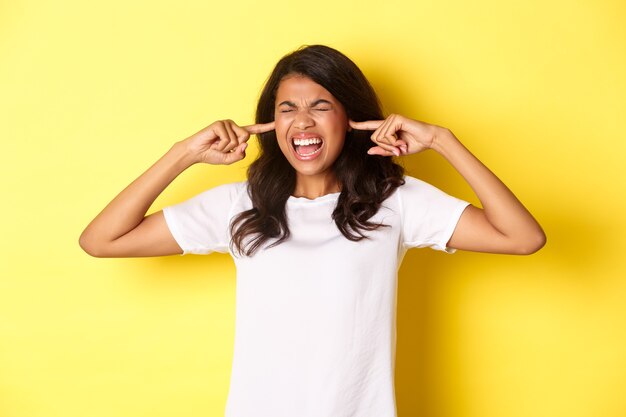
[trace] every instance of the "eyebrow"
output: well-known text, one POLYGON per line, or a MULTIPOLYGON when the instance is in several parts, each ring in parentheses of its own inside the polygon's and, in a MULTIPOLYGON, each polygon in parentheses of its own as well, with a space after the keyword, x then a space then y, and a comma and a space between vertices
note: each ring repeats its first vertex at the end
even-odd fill
MULTIPOLYGON (((318 99, 311 103, 310 107, 314 107, 320 104, 327 104, 331 105, 333 104, 329 101, 325 99, 318 99)), ((277 106, 286 105, 287 105, 291 107, 297 107, 297 106, 294 102, 288 101, 287 100, 282 102, 277 106)))

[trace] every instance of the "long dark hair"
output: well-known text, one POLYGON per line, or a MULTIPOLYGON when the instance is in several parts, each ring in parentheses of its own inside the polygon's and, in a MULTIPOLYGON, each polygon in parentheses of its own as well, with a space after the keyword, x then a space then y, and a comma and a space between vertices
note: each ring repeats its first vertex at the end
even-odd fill
MULTIPOLYGON (((351 130, 347 132, 344 146, 333 166, 333 171, 339 183, 341 191, 332 218, 343 235, 352 242, 367 238, 364 232, 374 230, 384 225, 368 221, 378 210, 385 199, 390 196, 397 187, 403 184, 403 168, 387 157, 367 155, 368 149, 375 145, 370 141, 370 131, 351 130)), ((270 239, 275 239, 267 248, 278 245, 288 239, 290 234, 285 208, 286 202, 296 187, 296 172, 279 148, 275 131, 259 134, 260 151, 258 157, 248 168, 248 192, 254 207, 237 215, 231 224, 232 245, 238 253, 250 256, 270 239)), ((267 80, 258 102, 256 114, 256 123, 267 123, 274 120, 275 102, 278 87, 284 76, 296 74, 306 76, 329 91, 344 107, 348 118, 354 121, 381 120, 383 116, 379 99, 370 84, 356 64, 338 50, 322 45, 303 46, 282 58, 267 80)))

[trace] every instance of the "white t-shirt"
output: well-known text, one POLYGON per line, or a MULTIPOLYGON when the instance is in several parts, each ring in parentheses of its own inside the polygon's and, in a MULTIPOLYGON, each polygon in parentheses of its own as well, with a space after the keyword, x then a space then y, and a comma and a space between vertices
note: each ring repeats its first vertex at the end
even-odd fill
MULTIPOLYGON (((251 257, 233 256, 236 266, 236 325, 231 379, 225 417, 395 417, 394 367, 395 363, 397 272, 406 249, 414 247, 428 247, 453 253, 446 245, 467 203, 451 196, 420 180, 406 176, 405 181, 383 204, 371 221, 390 225, 365 234, 370 238, 354 243, 343 236, 331 218, 339 193, 329 194, 312 200, 290 196, 286 205, 291 238, 271 249, 261 249, 251 257)), ((165 219, 174 237, 185 253, 229 252, 229 222, 236 214, 252 207, 246 188, 246 182, 218 186, 177 205, 164 208, 165 219)))

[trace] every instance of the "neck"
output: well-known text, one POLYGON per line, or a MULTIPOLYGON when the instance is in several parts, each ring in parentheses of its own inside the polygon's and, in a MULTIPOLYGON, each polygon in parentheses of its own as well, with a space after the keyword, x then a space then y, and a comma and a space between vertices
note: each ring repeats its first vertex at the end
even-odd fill
POLYGON ((303 197, 309 199, 313 199, 332 193, 340 192, 340 187, 334 173, 325 173, 314 175, 302 175, 298 173, 297 175, 296 186, 292 196, 299 197, 303 197))

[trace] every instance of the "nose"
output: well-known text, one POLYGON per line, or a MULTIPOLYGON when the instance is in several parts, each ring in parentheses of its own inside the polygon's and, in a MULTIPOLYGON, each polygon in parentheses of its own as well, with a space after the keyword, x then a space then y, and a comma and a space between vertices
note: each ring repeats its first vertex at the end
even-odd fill
POLYGON ((309 112, 307 108, 302 110, 297 112, 297 113, 294 120, 294 126, 300 129, 305 129, 314 125, 314 121, 309 112))

